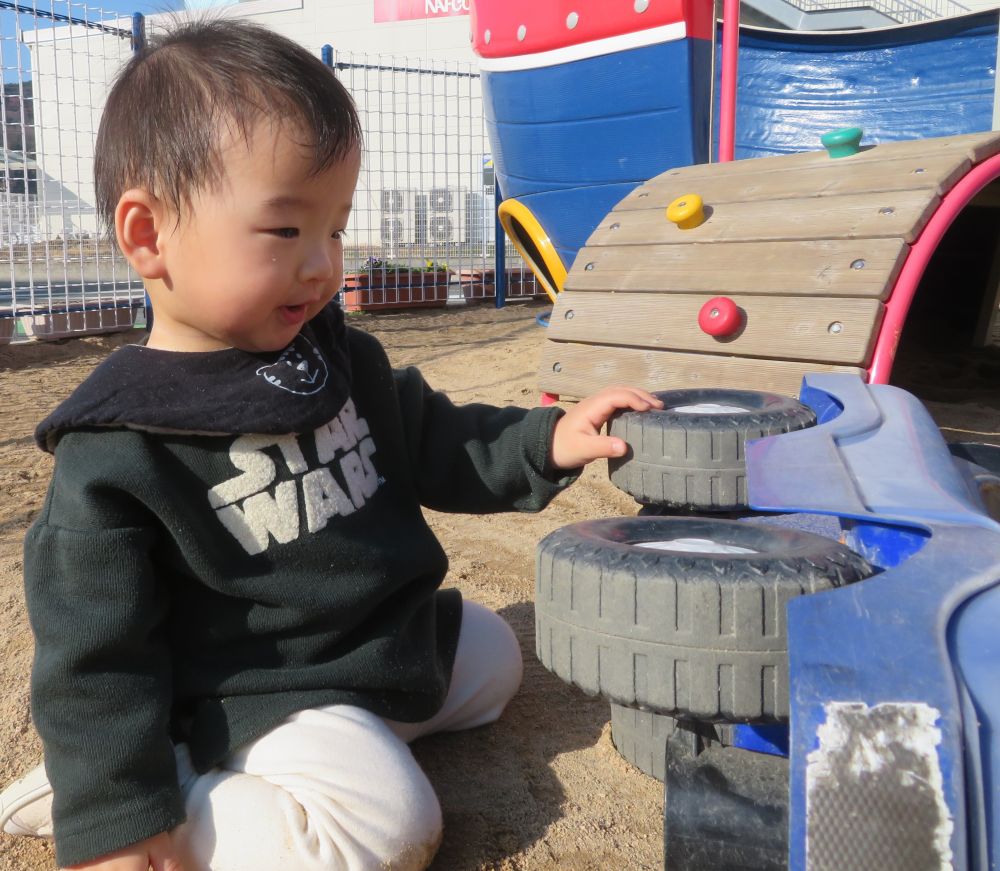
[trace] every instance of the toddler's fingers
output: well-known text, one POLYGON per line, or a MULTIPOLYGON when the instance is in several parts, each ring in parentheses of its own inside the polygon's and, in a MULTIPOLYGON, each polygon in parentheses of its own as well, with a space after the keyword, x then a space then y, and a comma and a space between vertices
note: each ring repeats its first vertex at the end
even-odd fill
POLYGON ((652 407, 659 408, 663 406, 663 402, 650 392, 640 388, 626 387, 625 390, 631 397, 631 402, 629 406, 635 410, 642 411, 652 407))
POLYGON ((174 852, 169 836, 165 839, 159 840, 150 848, 149 855, 152 871, 185 871, 183 864, 174 852))
POLYGON ((640 412, 655 408, 662 407, 662 402, 648 392, 638 388, 622 387, 612 387, 590 397, 590 412, 588 416, 595 423, 602 423, 615 412, 622 409, 629 409, 640 412))
POLYGON ((579 460, 573 465, 581 465, 596 459, 620 457, 626 453, 627 445, 621 438, 610 436, 594 435, 587 438, 579 444, 579 460))
POLYGON ((653 394, 643 389, 629 386, 619 385, 608 388, 597 395, 621 404, 622 406, 635 407, 639 410, 649 406, 658 406, 663 404, 653 394))

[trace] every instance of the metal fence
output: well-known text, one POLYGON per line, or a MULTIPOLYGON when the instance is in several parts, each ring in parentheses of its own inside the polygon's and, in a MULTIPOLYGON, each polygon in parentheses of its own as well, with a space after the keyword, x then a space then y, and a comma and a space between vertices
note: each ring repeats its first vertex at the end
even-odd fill
POLYGON ((970 8, 955 0, 787 0, 794 6, 805 11, 820 11, 854 9, 872 9, 899 23, 908 24, 961 15, 969 12, 970 8))
POLYGON ((497 258, 493 167, 483 114, 480 75, 471 64, 362 55, 325 49, 323 53, 357 103, 366 137, 365 155, 349 231, 345 260, 345 307, 370 309, 455 303, 494 298, 498 273, 502 278, 508 299, 543 294, 509 242, 497 258))
POLYGON ((110 241, 99 238, 93 195, 93 144, 108 82, 131 52, 131 21, 102 10, 60 0, 29 5, 0 0, 0 73, 3 89, 0 125, 0 342, 31 338, 54 338, 77 333, 106 331, 131 326, 136 316, 142 316, 143 287, 110 241))
MULTIPOLYGON (((33 0, 33 5, 0 0, 0 72, 3 82, 0 152, 0 343, 121 329, 144 319, 142 282, 98 227, 92 176, 96 134, 108 85, 141 36, 142 15, 126 18, 66 0, 33 0)), ((366 135, 366 152, 346 247, 344 303, 348 309, 380 309, 426 305, 446 305, 494 297, 498 260, 492 167, 484 126, 479 74, 471 65, 325 52, 325 59, 356 98, 366 135)), ((512 248, 501 271, 508 298, 542 294, 512 248)))

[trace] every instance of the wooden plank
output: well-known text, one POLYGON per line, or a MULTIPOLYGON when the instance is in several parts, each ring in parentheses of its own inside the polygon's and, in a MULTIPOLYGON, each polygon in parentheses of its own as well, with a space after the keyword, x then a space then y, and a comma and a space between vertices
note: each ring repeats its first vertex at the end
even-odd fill
POLYGON ((744 313, 744 323, 739 333, 722 340, 704 333, 698 326, 698 313, 711 296, 706 294, 664 294, 574 293, 566 291, 560 294, 552 312, 546 336, 548 340, 675 350, 856 365, 866 365, 882 319, 883 305, 876 299, 812 298, 769 296, 735 296, 731 298, 744 313))
POLYGON ((682 230, 667 220, 663 209, 657 208, 609 214, 594 231, 586 243, 588 247, 615 245, 656 244, 688 244, 696 242, 872 238, 900 238, 912 243, 938 207, 939 198, 924 191, 896 191, 886 193, 743 203, 726 203, 717 205, 703 224, 692 229, 682 230))
POLYGON ((582 248, 564 286, 567 291, 706 292, 713 294, 778 294, 888 298, 910 249, 902 239, 860 239, 765 242, 716 243, 709 245, 658 245, 582 248))
POLYGON ((861 164, 847 164, 832 160, 825 163, 732 177, 718 173, 696 179, 678 178, 662 175, 636 189, 615 206, 614 213, 657 206, 665 208, 676 199, 691 193, 697 193, 707 205, 729 202, 743 202, 816 196, 820 197, 899 190, 925 189, 939 196, 945 195, 971 168, 971 162, 965 154, 945 153, 930 157, 922 155, 895 160, 871 161, 861 164))
POLYGON ((864 376, 864 369, 813 363, 794 362, 588 345, 545 341, 539 372, 539 385, 541 390, 567 397, 584 397, 610 385, 626 384, 653 390, 698 387, 724 387, 763 390, 797 397, 803 376, 810 372, 846 372, 864 376))
POLYGON ((831 159, 823 149, 763 158, 745 159, 718 164, 698 164, 670 169, 654 178, 659 179, 665 176, 689 180, 722 175, 732 177, 833 163, 856 164, 922 156, 926 159, 946 153, 965 155, 974 165, 1000 153, 1000 132, 989 131, 958 136, 908 140, 884 143, 876 146, 863 146, 859 153, 850 157, 831 159))

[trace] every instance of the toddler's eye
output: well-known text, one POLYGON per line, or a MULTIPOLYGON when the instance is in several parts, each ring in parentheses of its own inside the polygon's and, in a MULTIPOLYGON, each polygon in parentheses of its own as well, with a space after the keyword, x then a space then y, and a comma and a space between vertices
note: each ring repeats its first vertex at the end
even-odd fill
POLYGON ((346 230, 339 230, 332 233, 331 237, 335 240, 339 240, 344 238, 348 235, 346 230))
POLYGON ((298 236, 298 229, 293 227, 281 227, 283 228, 278 228, 268 231, 272 234, 282 238, 292 239, 298 236))

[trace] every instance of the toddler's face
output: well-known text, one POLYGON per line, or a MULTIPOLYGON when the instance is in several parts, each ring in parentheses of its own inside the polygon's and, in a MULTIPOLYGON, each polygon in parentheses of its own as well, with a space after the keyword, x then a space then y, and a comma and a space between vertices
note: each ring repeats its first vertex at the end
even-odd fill
POLYGON ((254 130, 249 149, 240 138, 223 144, 225 178, 213 189, 199 190, 174 231, 164 234, 161 246, 167 273, 162 286, 152 293, 155 318, 149 345, 174 350, 214 350, 232 346, 251 351, 271 351, 285 348, 308 320, 317 314, 341 287, 343 275, 343 237, 361 164, 357 151, 322 173, 310 175, 313 149, 274 125, 260 122, 254 130))

